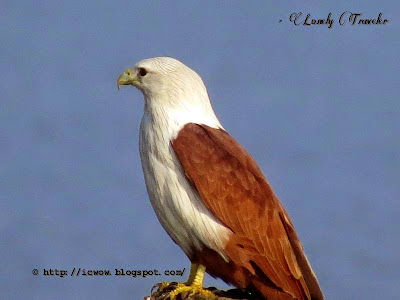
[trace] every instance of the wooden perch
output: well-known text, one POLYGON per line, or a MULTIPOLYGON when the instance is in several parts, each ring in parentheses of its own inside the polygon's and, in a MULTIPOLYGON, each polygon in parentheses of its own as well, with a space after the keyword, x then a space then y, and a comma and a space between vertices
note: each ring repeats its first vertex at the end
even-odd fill
MULTIPOLYGON (((219 290, 214 287, 204 288, 209 290, 215 294, 216 298, 211 299, 200 294, 190 294, 189 292, 185 292, 177 296, 175 300, 261 300, 258 298, 256 298, 245 291, 238 289, 231 289, 227 291, 219 290)), ((172 282, 165 288, 160 290, 161 282, 153 286, 150 296, 144 297, 144 300, 170 300, 168 295, 170 291, 174 290, 177 286, 177 282, 172 282)))

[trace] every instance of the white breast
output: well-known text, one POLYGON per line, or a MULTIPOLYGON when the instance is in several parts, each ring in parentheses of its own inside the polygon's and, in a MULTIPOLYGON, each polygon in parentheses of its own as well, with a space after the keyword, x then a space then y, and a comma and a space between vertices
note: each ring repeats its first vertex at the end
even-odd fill
POLYGON ((172 148, 171 143, 181 128, 187 123, 197 119, 215 128, 222 127, 216 117, 207 117, 199 115, 195 116, 181 115, 174 118, 169 110, 168 116, 163 115, 167 113, 161 108, 150 112, 146 110, 141 123, 139 145, 143 171, 148 193, 151 203, 160 222, 171 237, 183 250, 190 259, 196 250, 201 250, 204 245, 217 252, 226 259, 223 250, 229 238, 231 231, 220 223, 205 206, 201 198, 185 177, 184 172, 172 148))

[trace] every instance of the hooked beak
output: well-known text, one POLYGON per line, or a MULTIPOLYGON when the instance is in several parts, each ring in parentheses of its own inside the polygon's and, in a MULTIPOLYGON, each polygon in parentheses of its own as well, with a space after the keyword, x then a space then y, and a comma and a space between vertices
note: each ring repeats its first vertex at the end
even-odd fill
POLYGON ((131 85, 136 86, 137 81, 138 82, 135 72, 134 72, 130 69, 128 69, 124 71, 126 72, 121 73, 117 81, 117 86, 118 90, 121 85, 131 85))

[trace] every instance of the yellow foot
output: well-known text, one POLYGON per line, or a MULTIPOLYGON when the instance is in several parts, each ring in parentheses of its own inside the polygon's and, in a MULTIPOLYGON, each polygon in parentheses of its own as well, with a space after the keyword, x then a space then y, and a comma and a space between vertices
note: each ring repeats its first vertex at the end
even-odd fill
POLYGON ((207 290, 200 286, 196 285, 190 285, 188 286, 182 283, 178 283, 178 287, 177 287, 172 291, 169 294, 169 296, 170 300, 175 300, 178 295, 187 292, 191 295, 193 295, 198 294, 203 296, 208 299, 215 299, 217 298, 211 291, 207 290))
POLYGON ((166 297, 171 300, 176 300, 177 296, 184 293, 188 293, 190 295, 197 295, 202 296, 207 299, 215 299, 218 297, 210 291, 203 288, 202 285, 204 277, 205 271, 205 266, 198 264, 192 263, 188 281, 185 283, 181 283, 171 282, 173 283, 164 282, 155 285, 152 289, 152 293, 151 294, 158 297, 162 295, 163 299, 166 297), (154 293, 153 291, 156 287, 157 289, 154 293))

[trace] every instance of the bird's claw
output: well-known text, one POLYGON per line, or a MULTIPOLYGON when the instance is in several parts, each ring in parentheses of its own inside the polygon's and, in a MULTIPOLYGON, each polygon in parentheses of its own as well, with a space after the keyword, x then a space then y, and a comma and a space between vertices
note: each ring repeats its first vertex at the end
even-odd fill
POLYGON ((216 296, 210 291, 205 289, 201 286, 197 285, 190 285, 188 286, 182 283, 177 285, 179 286, 173 290, 169 293, 169 299, 172 300, 176 300, 176 297, 180 294, 187 292, 191 295, 193 295, 198 294, 203 296, 208 299, 216 299, 216 296))
POLYGON ((189 285, 184 283, 170 282, 172 283, 167 282, 163 282, 156 285, 152 288, 152 294, 156 294, 160 297, 162 294, 162 299, 169 300, 177 300, 178 295, 185 293, 189 293, 191 295, 200 295, 207 299, 214 299, 218 298, 209 290, 205 289, 200 285, 195 284, 189 285), (157 289, 154 293, 153 291, 153 290, 157 289))

